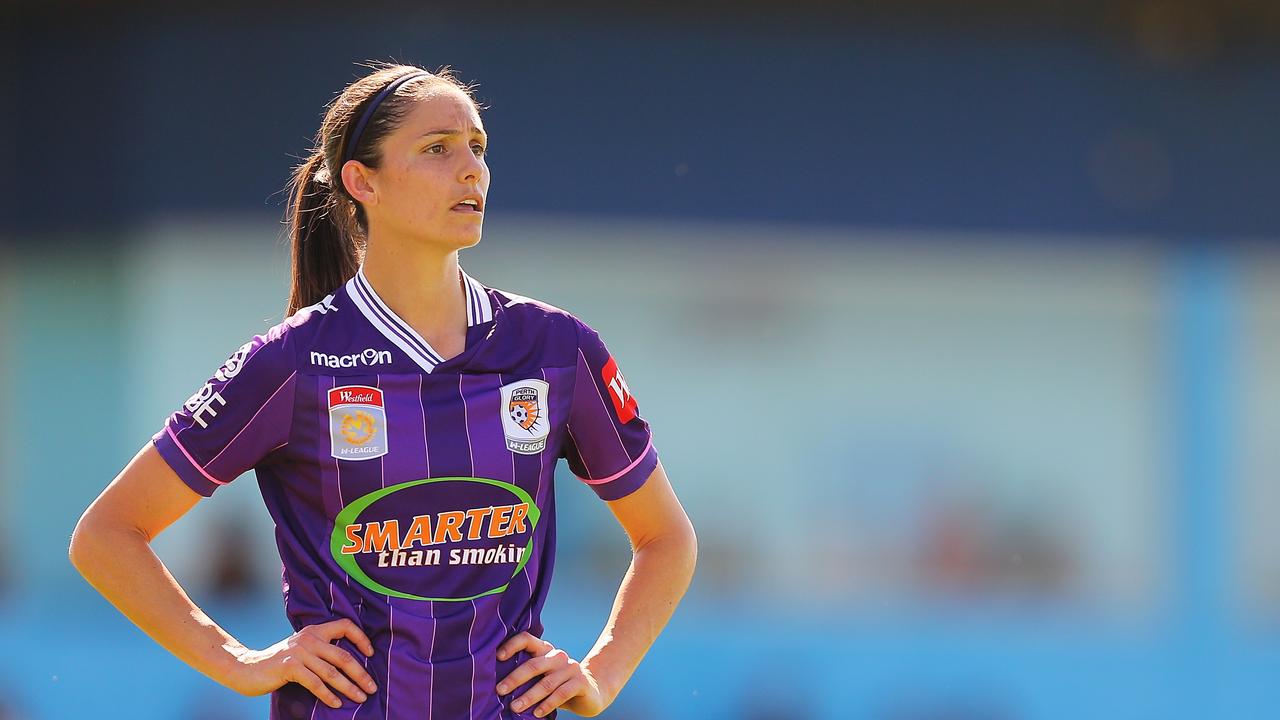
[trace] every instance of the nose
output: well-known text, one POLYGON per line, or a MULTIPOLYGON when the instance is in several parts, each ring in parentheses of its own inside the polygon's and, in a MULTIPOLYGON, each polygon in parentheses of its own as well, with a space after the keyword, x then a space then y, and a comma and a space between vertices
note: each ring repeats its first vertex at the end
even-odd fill
POLYGON ((472 152, 468 148, 468 152, 463 154, 466 159, 463 164, 460 171, 460 180, 465 183, 471 184, 475 184, 482 178, 484 170, 484 163, 481 157, 472 152))

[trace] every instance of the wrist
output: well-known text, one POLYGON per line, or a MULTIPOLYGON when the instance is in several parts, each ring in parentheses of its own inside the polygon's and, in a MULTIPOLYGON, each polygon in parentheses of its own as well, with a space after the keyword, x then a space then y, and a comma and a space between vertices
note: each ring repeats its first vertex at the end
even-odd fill
POLYGON ((606 707, 611 704, 621 690, 621 683, 617 682, 613 675, 604 664, 600 663, 593 665, 593 656, 581 661, 581 666, 594 681, 601 695, 606 707))
POLYGON ((238 680, 245 667, 244 658, 252 650, 235 640, 230 640, 221 646, 222 651, 221 660, 216 670, 218 676, 213 679, 232 689, 238 689, 238 680))

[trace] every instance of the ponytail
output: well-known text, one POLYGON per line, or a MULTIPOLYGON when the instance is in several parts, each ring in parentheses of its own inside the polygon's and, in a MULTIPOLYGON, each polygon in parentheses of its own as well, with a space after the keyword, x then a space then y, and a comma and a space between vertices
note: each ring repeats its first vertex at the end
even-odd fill
POLYGON ((289 233, 291 241, 292 271, 291 289, 285 315, 290 316, 300 308, 315 304, 355 275, 359 264, 359 258, 352 231, 349 203, 333 191, 322 151, 316 151, 295 170, 289 185, 292 192, 289 210, 289 233))

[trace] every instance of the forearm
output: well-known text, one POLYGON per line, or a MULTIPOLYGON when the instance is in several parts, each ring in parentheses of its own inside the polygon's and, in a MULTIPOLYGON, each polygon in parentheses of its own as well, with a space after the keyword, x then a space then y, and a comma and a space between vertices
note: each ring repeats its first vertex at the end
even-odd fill
POLYGON ((581 662, 600 683, 608 698, 613 699, 630 678, 640 662, 669 620, 691 581, 696 561, 696 540, 691 532, 656 540, 636 550, 631 564, 623 579, 606 626, 592 649, 581 662))
POLYGON ((77 528, 70 550, 72 562, 91 585, 128 618, 158 643, 189 665, 218 682, 227 684, 237 657, 247 649, 211 619, 190 599, 157 556, 144 535, 134 530, 90 526, 77 528))

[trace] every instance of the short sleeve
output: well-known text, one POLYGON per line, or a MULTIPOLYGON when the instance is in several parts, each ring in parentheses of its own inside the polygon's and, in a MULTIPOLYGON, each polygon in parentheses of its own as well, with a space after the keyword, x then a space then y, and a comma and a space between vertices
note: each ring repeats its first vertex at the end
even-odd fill
POLYGON ((638 489, 656 468, 658 460, 649 425, 639 414, 638 404, 618 365, 597 333, 581 321, 577 321, 578 348, 574 390, 567 423, 567 436, 563 453, 572 472, 604 500, 616 500, 638 489))
POLYGON ((152 439, 160 454, 186 484, 207 498, 220 486, 227 484, 260 462, 273 451, 286 445, 291 431, 296 365, 286 344, 280 325, 264 336, 259 335, 240 346, 186 402, 168 417, 163 427, 152 439))

